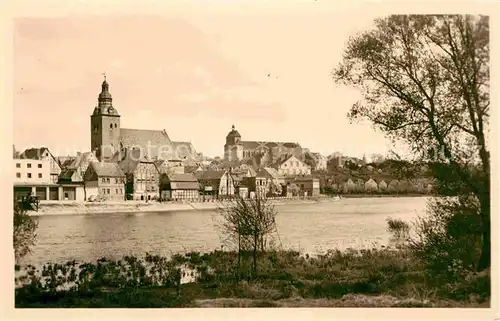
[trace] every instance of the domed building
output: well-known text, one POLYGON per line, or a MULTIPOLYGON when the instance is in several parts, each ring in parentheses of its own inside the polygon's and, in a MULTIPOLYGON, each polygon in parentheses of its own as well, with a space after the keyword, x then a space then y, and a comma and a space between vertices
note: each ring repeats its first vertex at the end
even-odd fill
POLYGON ((303 151, 301 146, 297 143, 290 142, 250 141, 243 141, 240 134, 233 125, 231 130, 226 137, 226 142, 224 146, 224 160, 229 162, 240 161, 255 161, 259 165, 268 165, 290 156, 294 156, 303 161, 303 151))
POLYGON ((243 159, 243 153, 244 149, 243 145, 241 141, 241 137, 240 133, 236 130, 234 125, 232 125, 232 130, 227 134, 226 138, 226 142, 224 146, 224 159, 227 161, 235 161, 243 159))

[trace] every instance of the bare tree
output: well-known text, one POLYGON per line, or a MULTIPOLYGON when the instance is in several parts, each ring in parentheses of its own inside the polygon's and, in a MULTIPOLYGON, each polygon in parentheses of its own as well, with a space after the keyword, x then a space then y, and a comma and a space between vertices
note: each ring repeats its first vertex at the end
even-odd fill
POLYGON ((334 72, 334 77, 337 82, 360 88, 365 99, 355 104, 349 114, 350 119, 363 118, 368 119, 391 138, 406 142, 420 158, 441 164, 439 178, 460 187, 458 193, 475 195, 480 203, 479 215, 482 222, 483 245, 477 268, 481 270, 490 267, 490 158, 487 143, 490 98, 489 93, 489 19, 485 16, 459 15, 395 15, 376 20, 374 29, 351 38, 345 51, 343 61, 334 72))
POLYGON ((275 220, 277 213, 274 207, 267 199, 260 197, 245 199, 237 196, 232 202, 225 206, 221 207, 221 212, 223 220, 222 227, 223 231, 227 236, 228 240, 237 244, 238 252, 238 274, 241 266, 241 259, 243 252, 251 251, 253 258, 253 270, 254 276, 257 272, 257 255, 258 251, 265 251, 269 246, 270 234, 277 231, 275 220))

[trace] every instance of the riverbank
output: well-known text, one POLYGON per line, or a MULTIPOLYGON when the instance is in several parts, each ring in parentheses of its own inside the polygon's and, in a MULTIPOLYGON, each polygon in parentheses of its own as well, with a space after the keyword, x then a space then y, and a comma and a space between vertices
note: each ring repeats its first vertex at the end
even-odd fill
POLYGON ((459 277, 436 278, 435 274, 443 271, 428 271, 409 250, 387 249, 380 250, 346 251, 331 251, 324 255, 312 257, 293 251, 264 252, 258 254, 257 272, 252 271, 252 253, 244 254, 238 269, 238 255, 234 252, 216 251, 204 254, 194 252, 183 255, 175 255, 170 259, 147 255, 143 258, 126 257, 120 261, 99 260, 97 264, 86 263, 78 266, 73 262, 63 265, 49 266, 40 273, 34 272, 24 280, 25 286, 15 290, 15 308, 154 308, 177 307, 463 307, 477 307, 488 308, 490 304, 490 272, 479 274, 467 272, 467 278, 459 277), (182 276, 175 268, 181 265, 190 266, 194 282, 183 283, 179 281, 182 276), (71 290, 56 290, 56 288, 71 282, 78 285, 71 290))
MULTIPOLYGON (((58 215, 87 214, 124 213, 166 212, 215 210, 222 206, 224 206, 225 202, 212 201, 202 202, 160 202, 127 201, 91 202, 59 201, 40 201, 38 212, 30 210, 29 215, 35 216, 58 215)), ((325 197, 311 199, 276 199, 272 201, 275 206, 289 205, 310 204, 329 202, 339 202, 339 198, 325 197)))

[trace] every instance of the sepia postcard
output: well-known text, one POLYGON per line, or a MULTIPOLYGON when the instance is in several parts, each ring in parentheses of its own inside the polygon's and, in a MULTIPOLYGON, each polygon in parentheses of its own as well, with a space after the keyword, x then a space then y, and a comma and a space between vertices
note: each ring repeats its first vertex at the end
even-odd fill
POLYGON ((421 318, 448 318, 494 320, 498 316, 498 238, 498 215, 496 167, 495 84, 491 79, 498 20, 493 14, 500 7, 485 2, 323 1, 48 1, 11 1, 6 19, 5 150, 4 183, 4 264, 7 319, 68 317, 67 308, 89 318, 142 317, 237 319, 421 318))

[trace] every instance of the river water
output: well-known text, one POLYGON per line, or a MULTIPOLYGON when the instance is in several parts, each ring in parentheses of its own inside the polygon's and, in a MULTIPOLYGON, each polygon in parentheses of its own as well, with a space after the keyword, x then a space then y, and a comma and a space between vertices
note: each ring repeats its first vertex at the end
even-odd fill
MULTIPOLYGON (((220 249, 225 236, 220 232, 220 215, 215 211, 179 211, 181 212, 79 215, 59 215, 38 217, 39 221, 37 243, 30 255, 24 258, 22 263, 37 265, 50 262, 64 263, 70 260, 85 261, 94 261, 102 257, 117 259, 127 255, 143 256, 146 252, 167 256, 173 253, 192 251, 209 251, 220 249)), ((282 247, 312 254, 322 253, 329 249, 366 248, 388 244, 390 236, 387 230, 387 217, 396 218, 411 222, 418 216, 425 215, 426 197, 399 197, 397 198, 349 198, 338 201, 340 202, 277 206, 277 225, 278 231, 275 238, 282 247)))

